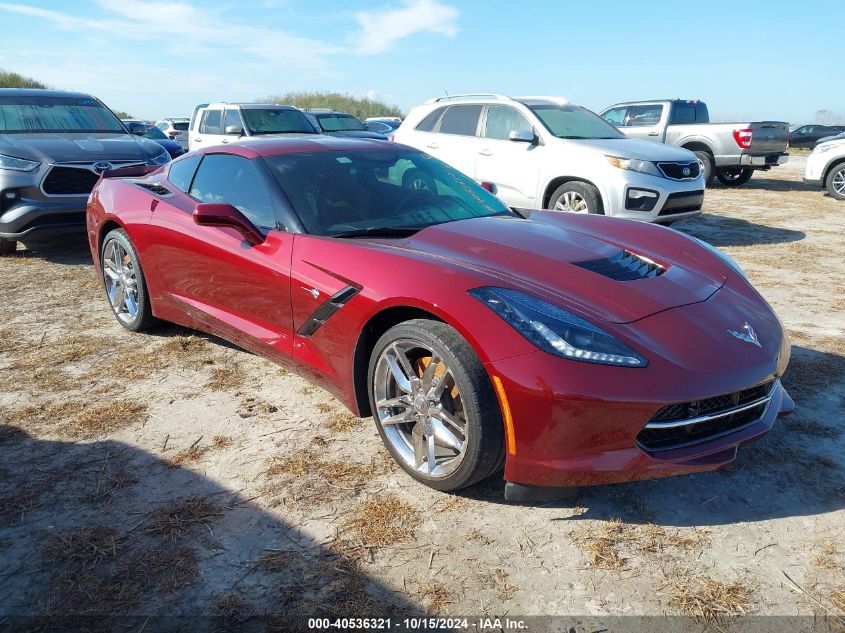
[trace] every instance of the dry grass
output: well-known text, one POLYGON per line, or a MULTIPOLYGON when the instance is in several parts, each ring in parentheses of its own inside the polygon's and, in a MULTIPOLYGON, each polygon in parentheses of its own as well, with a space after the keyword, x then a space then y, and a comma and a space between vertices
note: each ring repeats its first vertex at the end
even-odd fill
POLYGON ((215 449, 223 449, 228 447, 233 444, 233 440, 230 436, 216 435, 212 437, 211 446, 215 449))
POLYGON ((709 540, 709 530, 694 530, 690 531, 668 530, 658 525, 650 524, 643 526, 625 524, 619 519, 602 522, 598 529, 585 528, 570 535, 587 557, 589 566, 601 569, 622 569, 626 567, 626 559, 622 552, 637 552, 648 555, 660 555, 668 549, 679 550, 698 550, 709 540))
POLYGON ((270 497, 271 505, 278 505, 277 499, 282 495, 289 496, 296 500, 306 499, 311 503, 322 503, 338 498, 357 494, 365 485, 384 472, 383 463, 374 461, 368 464, 321 459, 309 452, 296 457, 273 457, 263 475, 269 480, 283 477, 283 481, 271 481, 264 490, 270 497))
POLYGON ((355 535, 366 547, 383 547, 413 539, 415 534, 415 530, 421 522, 420 516, 416 509, 401 500, 393 494, 382 494, 374 496, 360 505, 359 509, 346 520, 343 527, 344 531, 355 535))
POLYGON ((49 538, 42 549, 42 554, 46 560, 63 563, 76 563, 86 565, 95 565, 103 559, 117 557, 117 546, 123 539, 115 529, 102 525, 97 525, 89 527, 81 528, 65 534, 58 534, 49 538))
POLYGON ((265 400, 250 396, 242 400, 237 412, 241 418, 246 418, 269 415, 280 411, 279 407, 265 400))
POLYGON ((828 541, 818 549, 821 551, 812 558, 812 564, 817 567, 824 570, 833 572, 842 569, 841 565, 837 563, 836 559, 840 553, 836 545, 833 541, 828 541))
POLYGON ((131 583, 140 585, 146 590, 153 589, 160 592, 170 593, 185 588, 194 582, 199 577, 198 556, 194 549, 184 548, 152 549, 142 549, 118 564, 117 571, 118 575, 131 583))
POLYGON ((685 615, 693 617, 696 621, 713 623, 721 621, 727 617, 747 614, 752 604, 753 596, 751 590, 741 583, 724 583, 705 576, 691 579, 686 578, 675 583, 672 588, 671 604, 675 606, 685 615))
POLYGON ((214 612, 216 616, 226 619, 243 618, 251 616, 254 612, 254 607, 239 595, 235 593, 231 593, 218 599, 214 605, 214 612))
POLYGON ((83 439, 101 436, 146 420, 147 405, 139 402, 129 402, 121 400, 117 400, 103 404, 84 408, 68 422, 62 426, 62 431, 69 436, 83 439))
POLYGON ((784 387, 797 399, 811 398, 816 394, 827 389, 845 378, 845 357, 836 355, 817 352, 815 353, 794 349, 790 362, 783 378, 784 387))
POLYGON ((225 367, 217 367, 213 369, 211 379, 205 383, 204 387, 213 391, 219 391, 228 390, 233 391, 242 387, 247 378, 245 373, 237 364, 225 367))
POLYGON ((328 420, 325 425, 328 430, 335 432, 350 432, 358 429, 362 427, 365 421, 348 413, 338 413, 331 416, 328 420))
POLYGON ((196 369, 200 369, 213 364, 214 360, 211 354, 212 346, 206 339, 195 335, 177 335, 169 339, 164 343, 148 351, 139 353, 135 347, 126 346, 126 353, 132 352, 132 363, 114 363, 110 368, 110 372, 114 377, 126 380, 137 380, 145 378, 154 372, 166 369, 173 366, 181 366, 196 369))
POLYGON ((202 529, 210 530, 209 524, 224 515, 225 508, 213 503, 206 498, 194 497, 179 500, 157 508, 151 515, 147 523, 146 531, 150 534, 175 540, 180 537, 195 533, 202 529))
POLYGON ((832 591, 830 595, 830 600, 834 607, 836 609, 840 612, 845 613, 845 588, 832 591))
POLYGON ((437 581, 430 581, 421 587, 420 592, 429 613, 439 613, 443 611, 444 607, 455 602, 455 597, 452 591, 443 584, 437 581))
POLYGON ((333 405, 326 403, 318 403, 314 406, 319 413, 324 414, 331 412, 334 408, 333 405))
POLYGON ((517 592, 517 587, 509 582, 509 575, 504 569, 495 569, 495 578, 498 589, 498 599, 503 602, 513 599, 517 592))

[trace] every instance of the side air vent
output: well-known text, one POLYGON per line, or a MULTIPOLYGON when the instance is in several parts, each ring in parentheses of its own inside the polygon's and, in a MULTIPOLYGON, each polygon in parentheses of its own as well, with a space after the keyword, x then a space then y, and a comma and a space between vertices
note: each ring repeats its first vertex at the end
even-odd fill
POLYGON ((612 257, 573 263, 577 266, 617 281, 627 281, 645 278, 656 277, 664 273, 666 269, 662 266, 648 259, 625 250, 621 250, 612 257))
POLYGON ((155 183, 148 183, 136 182, 135 184, 152 192, 160 196, 166 196, 171 195, 172 192, 163 186, 159 184, 155 183))

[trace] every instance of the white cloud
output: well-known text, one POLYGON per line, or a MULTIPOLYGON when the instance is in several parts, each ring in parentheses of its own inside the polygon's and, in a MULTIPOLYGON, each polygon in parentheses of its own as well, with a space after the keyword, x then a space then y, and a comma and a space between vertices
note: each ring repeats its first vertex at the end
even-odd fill
POLYGON ((373 89, 366 91, 366 98, 372 101, 380 101, 381 99, 381 94, 376 90, 371 90, 373 89))
POLYGON ((459 30, 457 23, 459 12, 456 8, 441 3, 436 0, 405 0, 400 8, 385 8, 357 12, 355 16, 361 30, 353 38, 357 52, 363 55, 374 55, 390 50, 396 42, 413 34, 427 32, 454 38, 459 30))

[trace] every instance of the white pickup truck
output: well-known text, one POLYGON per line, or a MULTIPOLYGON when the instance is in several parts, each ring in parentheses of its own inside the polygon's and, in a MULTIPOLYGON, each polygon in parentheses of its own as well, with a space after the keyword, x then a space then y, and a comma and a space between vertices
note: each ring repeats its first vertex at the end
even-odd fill
POLYGON ((694 152, 702 163, 705 181, 708 186, 716 176, 725 186, 738 186, 747 183, 755 170, 767 170, 788 161, 789 124, 785 122, 771 121, 728 123, 710 123, 706 104, 698 100, 655 100, 620 103, 610 106, 599 115, 629 137, 676 145, 694 152))

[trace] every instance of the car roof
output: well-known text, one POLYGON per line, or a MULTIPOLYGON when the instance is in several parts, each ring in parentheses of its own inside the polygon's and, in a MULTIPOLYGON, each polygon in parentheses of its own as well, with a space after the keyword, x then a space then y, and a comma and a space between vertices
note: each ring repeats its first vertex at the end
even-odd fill
POLYGON ((243 109, 266 109, 270 108, 292 110, 300 110, 297 108, 290 105, 270 103, 249 103, 227 102, 218 102, 216 103, 211 103, 202 107, 205 109, 209 109, 221 107, 237 107, 243 109))
POLYGON ((11 88, 0 88, 0 96, 41 96, 64 97, 70 97, 93 98, 92 96, 86 93, 64 91, 48 89, 11 88))
POLYGON ((342 137, 312 134, 302 134, 278 138, 250 138, 227 144, 199 149, 197 153, 209 154, 218 153, 234 154, 248 158, 265 157, 286 154, 311 153, 320 152, 342 151, 407 149, 406 147, 375 139, 350 137, 342 137))

